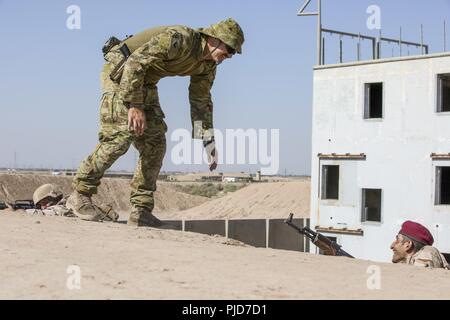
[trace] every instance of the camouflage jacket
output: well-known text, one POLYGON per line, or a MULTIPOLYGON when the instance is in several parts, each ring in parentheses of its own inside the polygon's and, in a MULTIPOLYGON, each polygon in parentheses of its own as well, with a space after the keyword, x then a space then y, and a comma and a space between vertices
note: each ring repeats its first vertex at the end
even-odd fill
MULTIPOLYGON (((213 104, 210 93, 216 73, 216 63, 211 60, 204 60, 203 56, 206 40, 198 31, 184 26, 170 26, 144 30, 156 33, 148 42, 133 50, 131 54, 125 63, 119 85, 108 78, 116 62, 124 58, 118 49, 120 45, 113 48, 105 57, 108 61, 105 65, 102 76, 103 90, 119 92, 121 98, 125 104, 135 104, 148 106, 159 107, 159 104, 156 85, 161 78, 175 76, 190 76, 189 97, 191 109, 191 118, 193 129, 195 122, 201 122, 203 130, 213 129, 213 104)), ((199 133, 193 133, 193 137, 200 137, 199 133)))
POLYGON ((433 268, 442 268, 449 269, 449 265, 446 260, 444 256, 435 248, 431 246, 425 246, 420 250, 413 255, 407 258, 405 262, 407 264, 424 267, 433 268))
POLYGON ((33 215, 56 216, 75 217, 75 216, 71 210, 66 207, 62 205, 55 205, 49 207, 45 209, 25 209, 26 213, 33 215))

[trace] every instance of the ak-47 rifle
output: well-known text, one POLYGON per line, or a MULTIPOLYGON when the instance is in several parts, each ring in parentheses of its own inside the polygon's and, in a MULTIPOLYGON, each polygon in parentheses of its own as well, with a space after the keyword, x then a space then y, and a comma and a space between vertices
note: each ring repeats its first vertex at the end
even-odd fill
POLYGON ((293 228, 298 232, 306 237, 311 240, 311 242, 324 251, 324 255, 339 256, 343 256, 351 258, 355 258, 349 254, 342 249, 340 245, 319 233, 312 230, 306 226, 302 228, 295 225, 292 221, 293 217, 293 213, 290 213, 289 218, 284 221, 287 225, 293 228))

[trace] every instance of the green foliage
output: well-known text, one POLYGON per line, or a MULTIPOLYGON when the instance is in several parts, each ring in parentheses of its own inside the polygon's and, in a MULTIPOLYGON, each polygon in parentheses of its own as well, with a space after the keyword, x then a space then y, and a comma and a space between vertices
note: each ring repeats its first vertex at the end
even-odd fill
POLYGON ((238 185, 234 184, 225 184, 223 188, 223 191, 227 193, 230 192, 234 192, 239 189, 243 187, 241 186, 240 188, 238 185))
POLYGON ((189 194, 211 198, 219 195, 222 193, 234 192, 246 186, 246 184, 239 184, 229 183, 225 184, 215 183, 199 183, 197 184, 177 184, 176 187, 178 191, 189 194))

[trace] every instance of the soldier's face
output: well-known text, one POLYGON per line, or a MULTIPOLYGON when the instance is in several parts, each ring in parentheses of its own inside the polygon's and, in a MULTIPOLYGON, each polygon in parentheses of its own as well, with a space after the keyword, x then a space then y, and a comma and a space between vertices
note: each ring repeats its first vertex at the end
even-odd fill
POLYGON ((217 39, 214 39, 214 40, 210 42, 210 59, 217 63, 218 64, 222 63, 224 60, 232 57, 234 53, 232 49, 230 48, 224 43, 217 39))
POLYGON ((392 262, 394 263, 398 263, 404 261, 407 257, 411 248, 411 242, 409 241, 405 241, 406 239, 400 234, 398 234, 395 239, 390 248, 393 252, 392 262))
POLYGON ((43 209, 47 209, 50 205, 49 201, 46 199, 44 199, 40 201, 39 204, 40 208, 43 209))

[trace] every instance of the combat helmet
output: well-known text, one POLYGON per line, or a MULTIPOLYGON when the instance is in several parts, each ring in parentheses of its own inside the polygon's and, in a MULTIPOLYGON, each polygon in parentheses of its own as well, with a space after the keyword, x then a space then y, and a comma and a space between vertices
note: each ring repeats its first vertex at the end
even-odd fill
POLYGON ((41 201, 47 198, 53 203, 55 204, 59 202, 63 197, 63 195, 59 188, 53 184, 44 184, 37 188, 33 194, 33 201, 35 205, 39 207, 41 201))
POLYGON ((229 18, 212 25, 207 28, 200 28, 199 32, 205 35, 217 38, 240 54, 242 53, 242 46, 244 42, 244 35, 243 31, 237 22, 233 18, 229 18))

